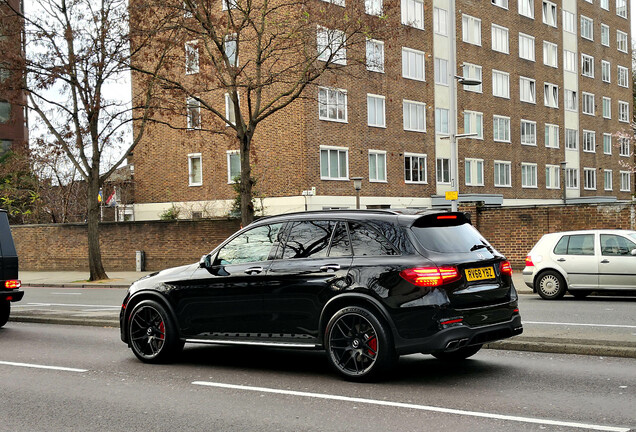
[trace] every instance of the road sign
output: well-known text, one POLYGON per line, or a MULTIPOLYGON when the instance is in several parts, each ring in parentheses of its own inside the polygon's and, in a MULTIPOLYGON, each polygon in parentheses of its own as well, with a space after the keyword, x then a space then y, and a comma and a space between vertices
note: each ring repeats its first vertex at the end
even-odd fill
POLYGON ((445 199, 450 201, 459 199, 458 198, 458 191, 447 191, 445 194, 445 199))

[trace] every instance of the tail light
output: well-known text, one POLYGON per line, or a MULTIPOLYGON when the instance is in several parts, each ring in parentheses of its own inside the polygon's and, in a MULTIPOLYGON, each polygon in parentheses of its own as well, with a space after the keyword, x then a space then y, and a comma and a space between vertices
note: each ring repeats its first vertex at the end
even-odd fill
POLYGON ((507 275, 512 276, 513 272, 511 265, 509 261, 503 261, 501 262, 500 263, 500 274, 504 274, 507 275))
POLYGON ((442 267, 423 267, 406 269, 400 272, 401 277, 414 285, 421 287, 432 287, 444 285, 461 279, 461 276, 457 268, 452 266, 444 266, 442 267))
POLYGON ((21 287, 21 281, 19 280, 9 280, 5 281, 5 287, 8 289, 17 289, 21 287))
POLYGON ((535 265, 534 264, 530 255, 528 255, 525 259, 525 264, 527 267, 531 267, 535 265))

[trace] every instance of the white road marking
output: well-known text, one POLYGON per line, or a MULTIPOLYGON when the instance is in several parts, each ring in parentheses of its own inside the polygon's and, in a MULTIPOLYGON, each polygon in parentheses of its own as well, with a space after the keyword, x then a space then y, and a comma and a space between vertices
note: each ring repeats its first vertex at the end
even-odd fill
POLYGON ((0 361, 0 365, 4 365, 22 367, 42 369, 56 370, 63 371, 83 373, 89 370, 81 369, 71 368, 55 366, 42 365, 25 363, 9 362, 4 361, 0 361))
POLYGON ((82 295, 82 293, 70 292, 53 292, 50 294, 55 295, 82 295))
POLYGON ((527 321, 523 321, 523 324, 551 325, 570 326, 598 327, 615 328, 625 328, 636 329, 636 325, 621 325, 603 324, 581 323, 574 323, 552 322, 543 322, 527 321))
POLYGON ((120 309, 122 306, 101 305, 91 304, 72 304, 50 303, 27 303, 25 304, 20 304, 12 305, 12 308, 25 307, 42 307, 55 306, 59 306, 66 307, 64 306, 79 307, 99 308, 112 309, 120 309))
POLYGON ((550 425, 602 431, 617 432, 630 432, 628 428, 599 425, 535 418, 504 415, 490 413, 470 411, 439 407, 370 399, 315 393, 294 391, 270 388, 247 386, 201 381, 195 381, 191 384, 197 385, 221 388, 288 395, 303 397, 359 403, 374 405, 411 409, 467 416, 519 422, 546 425, 550 425))

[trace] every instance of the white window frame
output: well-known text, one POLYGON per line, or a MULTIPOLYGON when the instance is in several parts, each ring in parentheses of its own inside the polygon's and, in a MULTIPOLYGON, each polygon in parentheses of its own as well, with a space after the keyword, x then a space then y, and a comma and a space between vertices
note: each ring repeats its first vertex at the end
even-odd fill
POLYGON ((547 41, 543 41, 543 63, 549 67, 558 68, 558 48, 557 44, 547 41))
POLYGON ((367 125, 372 127, 386 128, 385 111, 385 96, 381 95, 371 94, 367 94, 367 125))
POLYGON ((240 163, 241 165, 240 158, 240 150, 226 150, 227 170, 227 174, 228 184, 232 184, 236 183, 234 178, 240 176, 241 170, 240 163), (233 176, 231 167, 232 165, 232 158, 237 157, 238 155, 239 161, 239 167, 238 174, 233 176))
POLYGON ((346 53, 346 36, 343 31, 335 29, 331 29, 318 25, 316 38, 317 42, 317 51, 318 53, 317 60, 327 62, 334 64, 345 65, 347 64, 346 53))
POLYGON ((585 167, 583 171, 584 171, 584 190, 595 190, 597 189, 596 180, 596 170, 595 168, 591 168, 585 167))
POLYGON ((610 133, 603 133, 603 153, 609 155, 613 154, 612 153, 612 134, 610 133))
POLYGON ((464 133, 475 133, 478 135, 469 137, 469 138, 483 140, 483 113, 481 112, 466 110, 464 110, 464 133))
POLYGON ((604 189, 605 191, 609 191, 613 190, 613 174, 612 170, 606 169, 604 169, 604 189))
POLYGON ((620 122, 629 123, 629 103, 624 101, 618 101, 618 121, 620 122))
POLYGON ((448 80, 449 76, 448 75, 448 60, 436 57, 434 60, 434 79, 436 84, 447 86, 449 85, 448 80))
POLYGON ((481 46, 481 19, 466 14, 462 14, 462 40, 467 43, 475 45, 481 46))
POLYGON ((525 163, 521 163, 521 184, 522 188, 538 188, 538 184, 537 177, 538 177, 537 164, 535 163, 527 163, 523 162, 525 163))
POLYGON ((401 8, 402 24, 416 28, 424 30, 424 0, 401 0, 401 8))
POLYGON ((436 134, 446 135, 449 134, 449 109, 445 108, 435 108, 435 130, 436 134))
POLYGON ((578 174, 579 176, 578 170, 577 168, 566 168, 565 173, 566 189, 579 189, 579 181, 578 174))
POLYGON ((575 14, 572 13, 564 9, 563 12, 563 27, 566 32, 576 35, 577 33, 576 18, 575 14))
POLYGON ((448 11, 445 9, 437 7, 434 7, 433 12, 433 19, 434 33, 444 36, 448 36, 448 11))
MULTIPOLYGON (((227 121, 226 126, 232 125, 236 125, 236 120, 235 115, 233 101, 232 101, 229 93, 225 93, 225 114, 227 121)), ((240 105, 240 98, 239 100, 239 107, 240 105)))
POLYGON ((347 91, 343 89, 324 87, 318 87, 318 111, 320 120, 338 122, 343 123, 347 123, 348 119, 348 114, 347 91), (335 110, 336 116, 335 118, 330 117, 329 113, 331 109, 335 110), (341 119, 338 113, 342 110, 345 116, 341 119), (340 101, 341 96, 343 97, 344 103, 342 108, 340 101), (327 114, 326 116, 322 114, 323 106, 327 114), (335 101, 330 100, 335 97, 335 101))
POLYGON ((366 69, 370 71, 375 72, 384 73, 384 42, 379 40, 371 39, 366 39, 366 69))
POLYGON ((418 132, 426 132, 426 105, 424 102, 420 102, 404 99, 402 102, 402 124, 405 131, 418 132), (417 124, 414 128, 412 122, 413 118, 417 124))
POLYGON ((611 98, 607 97, 602 97, 602 114, 603 118, 607 119, 611 119, 611 98))
POLYGON ((347 147, 326 146, 320 145, 320 175, 321 180, 348 181, 349 179, 349 148, 347 147), (334 176, 331 176, 331 152, 336 152, 338 163, 338 175, 334 176), (323 150, 327 155, 327 164, 326 168, 327 172, 326 176, 323 175, 323 150), (344 168, 340 166, 341 160, 341 154, 344 154, 345 158, 344 174, 340 171, 344 168))
POLYGON ((627 33, 623 32, 624 31, 617 30, 617 50, 620 52, 627 53, 628 51, 628 37, 627 33))
POLYGON ((402 47, 402 78, 420 81, 425 81, 426 76, 425 61, 426 56, 425 52, 406 47, 402 47))
POLYGON ((618 86, 626 88, 629 88, 629 72, 628 68, 619 65, 618 67, 617 65, 617 80, 618 86))
POLYGON ((466 186, 484 186, 484 160, 475 158, 465 158, 465 172, 464 181, 466 186), (481 181, 478 180, 481 178, 481 181))
MULTIPOLYGON (((483 78, 482 66, 474 64, 463 62, 463 78, 470 80, 476 80, 483 83, 482 76, 483 78)), ((470 86, 464 85, 462 90, 466 91, 478 93, 482 93, 483 89, 483 84, 480 84, 476 86, 470 86)))
POLYGON ((450 158, 441 158, 437 157, 435 167, 436 174, 436 184, 451 184, 450 169, 450 158))
POLYGON ((410 184, 428 184, 427 177, 427 154, 423 154, 404 152, 404 179, 405 183, 410 184), (407 174, 406 165, 406 159, 408 158, 412 159, 416 157, 420 165, 423 159, 424 169, 422 170, 424 177, 423 179, 413 180, 412 178, 407 180, 406 172, 407 174))
POLYGON ((578 151, 579 133, 577 129, 572 129, 566 128, 564 133, 565 147, 566 150, 571 150, 578 151), (572 144, 571 138, 574 137, 574 143, 572 144))
POLYGON ((553 148, 558 149, 560 146, 560 141, 559 137, 560 131, 559 125, 546 123, 545 125, 544 134, 545 148, 553 148))
POLYGON ((518 11, 519 15, 529 18, 534 19, 534 0, 518 0, 518 11))
POLYGON ((583 142, 582 146, 583 148, 583 152, 590 153, 596 153, 596 132, 591 130, 587 130, 583 129, 583 142))
POLYGON ((594 78, 594 57, 586 54, 581 53, 581 58, 581 75, 586 77, 593 78, 594 78))
POLYGON ((630 157, 631 155, 630 148, 631 140, 628 138, 622 137, 618 139, 619 141, 619 156, 624 157, 630 157))
POLYGON ((577 92, 573 90, 565 89, 564 92, 564 109, 568 111, 574 111, 574 112, 578 111, 578 101, 577 92))
POLYGON ((621 17, 627 19, 627 0, 616 0, 616 14, 621 17))
POLYGON ((199 53, 198 40, 193 40, 185 43, 185 74, 190 75, 199 73, 199 53))
POLYGON ((225 36, 224 41, 224 47, 227 58, 228 56, 228 61, 230 65, 235 67, 239 65, 238 54, 238 45, 237 34, 231 34, 225 36))
POLYGON ((510 117, 503 116, 497 115, 493 115, 493 141, 498 142, 503 142, 510 143, 510 117), (503 137, 501 134, 501 126, 504 126, 503 131, 503 137))
POLYGON ((594 40, 593 30, 594 28, 594 23, 592 19, 581 14, 580 19, 580 36, 585 39, 592 41, 594 40))
POLYGON ((189 96, 186 100, 186 107, 187 129, 193 130, 197 130, 201 129, 201 105, 200 101, 189 96))
MULTIPOLYGON (((382 15, 383 11, 383 1, 381 0, 365 0, 365 13, 369 15, 379 16, 382 15)), ((343 7, 344 5, 344 0, 343 2, 343 7)))
POLYGON ((532 146, 537 146, 537 122, 528 120, 521 119, 520 124, 520 141, 521 145, 532 146), (528 129, 530 129, 530 133, 528 133, 528 129))
POLYGON ((509 32, 508 28, 492 23, 491 26, 491 47, 493 51, 509 54, 509 32))
POLYGON ((628 171, 620 171, 620 191, 623 192, 631 192, 631 173, 628 171))
POLYGON ((491 4, 498 7, 508 10, 508 0, 491 0, 491 4))
POLYGON ((586 92, 582 92, 582 113, 591 116, 595 116, 595 95, 591 93, 586 92))
POLYGON ((600 0, 600 7, 605 10, 609 11, 609 0, 600 0))
POLYGON ((610 28, 608 25, 601 23, 601 45, 609 47, 610 45, 610 28))
POLYGON ((509 73, 493 69, 492 72, 492 82, 493 96, 502 98, 506 99, 510 99, 510 86, 509 73))
POLYGON ((536 81, 533 79, 527 77, 519 76, 520 101, 523 102, 536 104, 536 81))
POLYGON ((495 160, 493 169, 494 175, 494 187, 512 187, 511 170, 511 162, 507 161, 495 160), (501 169, 504 168, 504 179, 503 177, 504 182, 501 182, 502 178, 501 177, 501 169), (499 176, 497 176, 499 167, 499 176))
POLYGON ((387 169, 386 158, 387 152, 382 150, 371 150, 371 148, 368 152, 369 166, 369 182, 380 183, 387 183, 387 169), (375 179, 372 175, 372 155, 375 159, 375 179), (382 176, 378 174, 383 174, 383 179, 382 176))
POLYGON ((403 127, 405 131, 422 132, 426 132, 426 104, 422 102, 407 100, 403 100, 403 127), (415 120, 416 125, 414 128, 412 120, 415 120))
POLYGON ((565 49, 563 51, 564 58, 563 59, 563 66, 564 70, 569 72, 576 73, 578 65, 577 57, 576 53, 565 49))
POLYGON ((201 153, 192 153, 187 155, 188 157, 188 172, 189 186, 203 186, 203 176, 202 157, 201 153), (199 181, 194 181, 196 180, 194 176, 195 173, 193 163, 195 159, 199 159, 199 181))
POLYGON ((519 56, 520 58, 534 62, 536 54, 535 53, 535 37, 530 35, 525 34, 520 32, 519 35, 519 56))
POLYGON ((552 27, 558 27, 557 14, 557 4, 553 3, 546 0, 543 0, 542 6, 543 16, 543 23, 552 27))
POLYGON ((602 75, 601 77, 603 82, 611 83, 611 64, 609 61, 603 60, 601 61, 602 71, 602 75))
POLYGON ((560 185, 561 167, 557 165, 546 164, 546 189, 560 189, 560 185))
POLYGON ((549 83, 545 82, 544 85, 544 105, 548 107, 554 108, 558 108, 559 104, 558 103, 558 94, 559 90, 556 84, 549 83))

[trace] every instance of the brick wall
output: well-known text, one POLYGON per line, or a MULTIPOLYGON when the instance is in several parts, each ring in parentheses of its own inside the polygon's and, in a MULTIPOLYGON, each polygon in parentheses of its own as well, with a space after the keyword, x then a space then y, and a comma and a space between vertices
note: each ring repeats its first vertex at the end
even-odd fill
MULTIPOLYGON (((636 204, 612 204, 608 205, 571 205, 508 207, 489 208, 464 205, 459 210, 471 213, 473 223, 498 251, 506 255, 516 269, 522 268, 526 255, 538 239, 545 233, 565 230, 607 228, 636 229, 636 204)), ((103 262, 107 271, 131 271, 135 269, 135 251, 142 250, 146 252, 146 270, 157 270, 195 262, 240 227, 238 221, 205 219, 196 221, 166 221, 107 223, 101 224, 101 238, 103 262)), ((82 224, 60 224, 56 225, 21 225, 11 226, 20 260, 20 270, 87 270, 86 226, 82 224)))

